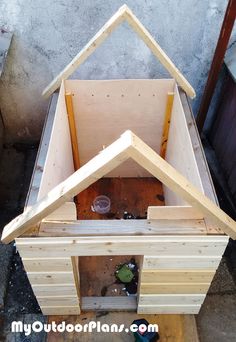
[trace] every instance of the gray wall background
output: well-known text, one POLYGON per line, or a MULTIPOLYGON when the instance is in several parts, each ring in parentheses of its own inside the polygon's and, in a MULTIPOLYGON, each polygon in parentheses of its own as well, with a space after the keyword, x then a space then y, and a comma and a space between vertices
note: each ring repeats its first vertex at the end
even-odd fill
MULTIPOLYGON (((41 93, 44 88, 65 66, 124 2, 124 0, 86 0, 50 0, 46 1, 28 0, 0 0, 0 26, 14 32, 14 36, 5 71, 0 84, 0 101, 3 118, 7 133, 8 141, 34 141, 39 139, 47 108, 48 102, 41 98, 41 93)), ((227 0, 126 0, 127 4, 146 27, 173 61, 194 87, 197 93, 197 98, 192 102, 194 113, 197 111, 211 61, 227 4, 227 0)), ((92 79, 137 78, 153 78, 168 77, 167 73, 154 57, 146 46, 126 24, 122 24, 94 54, 73 74, 73 78, 92 79)), ((236 38, 235 30, 231 38, 231 45, 236 38)))

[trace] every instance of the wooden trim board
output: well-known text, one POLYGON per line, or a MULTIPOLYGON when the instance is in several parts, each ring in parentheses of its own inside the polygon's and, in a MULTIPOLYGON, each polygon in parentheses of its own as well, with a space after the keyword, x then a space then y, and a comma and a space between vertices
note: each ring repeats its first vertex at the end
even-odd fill
POLYGON ((150 206, 148 207, 147 218, 149 220, 186 220, 190 219, 195 220, 203 220, 203 215, 199 211, 192 207, 188 206, 150 206))
POLYGON ((57 75, 53 81, 45 88, 42 94, 45 98, 46 97, 50 96, 60 85, 62 81, 66 79, 86 60, 107 37, 111 34, 115 28, 126 19, 129 24, 144 42, 153 53, 156 57, 176 80, 189 96, 193 98, 196 96, 195 91, 189 83, 157 43, 145 27, 141 23, 129 8, 127 5, 123 5, 106 23, 97 33, 87 44, 74 58, 64 69, 61 73, 57 75))
POLYGON ((236 239, 236 222, 232 219, 222 210, 218 207, 183 176, 140 139, 130 131, 126 131, 122 136, 98 155, 68 178, 67 180, 61 183, 48 193, 43 199, 5 226, 2 236, 2 241, 7 244, 26 231, 33 225, 37 223, 63 204, 67 200, 76 195, 83 190, 126 160, 130 157, 147 170, 164 184, 195 208, 221 227, 231 238, 236 239))

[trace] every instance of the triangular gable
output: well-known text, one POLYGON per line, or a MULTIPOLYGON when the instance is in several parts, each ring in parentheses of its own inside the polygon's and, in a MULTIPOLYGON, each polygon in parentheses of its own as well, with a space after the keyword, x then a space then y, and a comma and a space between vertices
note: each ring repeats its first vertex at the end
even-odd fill
POLYGON ((7 225, 3 230, 2 239, 3 243, 8 243, 28 230, 31 226, 36 224, 59 207, 64 203, 85 189, 90 185, 102 177, 129 158, 133 159, 139 164, 173 191, 175 192, 191 205, 215 222, 222 230, 234 239, 236 239, 236 222, 234 221, 194 186, 183 176, 140 139, 130 131, 126 131, 121 137, 82 167, 67 179, 52 190, 41 200, 7 225))
POLYGON ((126 20, 133 29, 145 43, 155 56, 163 65, 177 82, 190 97, 193 98, 196 96, 195 92, 193 88, 166 54, 148 31, 137 18, 129 8, 127 5, 123 5, 106 23, 97 33, 87 44, 74 58, 64 69, 61 73, 57 75, 53 81, 45 88, 42 94, 45 98, 46 97, 50 96, 54 91, 60 87, 62 80, 66 79, 87 59, 108 36, 113 32, 116 27, 126 20))

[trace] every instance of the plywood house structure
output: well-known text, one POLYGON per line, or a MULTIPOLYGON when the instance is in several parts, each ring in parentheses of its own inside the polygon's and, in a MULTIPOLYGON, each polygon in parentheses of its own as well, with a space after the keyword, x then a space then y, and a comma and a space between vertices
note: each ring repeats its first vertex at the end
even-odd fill
POLYGON ((78 314, 83 310, 134 310, 140 313, 198 314, 230 236, 236 238, 236 223, 219 208, 210 176, 187 98, 195 96, 194 90, 127 6, 123 6, 105 25, 75 58, 44 91, 44 96, 53 95, 36 163, 25 211, 4 228, 2 241, 6 243, 15 240, 33 290, 44 314, 78 314), (124 19, 130 24, 173 77, 169 79, 121 80, 66 80, 69 76, 124 19), (126 296, 121 293, 105 293, 100 288, 108 284, 106 271, 110 263, 119 263, 134 256, 139 266, 139 283, 137 296, 126 296), (107 195, 111 200, 111 210, 108 216, 91 212, 91 205, 96 195, 107 195), (123 220, 124 211, 132 213, 135 219, 123 220), (59 94, 53 93, 60 86, 59 94))

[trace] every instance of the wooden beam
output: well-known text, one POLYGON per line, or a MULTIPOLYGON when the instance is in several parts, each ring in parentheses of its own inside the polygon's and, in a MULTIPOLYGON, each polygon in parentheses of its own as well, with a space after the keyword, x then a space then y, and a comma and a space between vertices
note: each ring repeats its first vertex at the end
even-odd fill
POLYGON ((108 173, 123 162, 129 158, 127 151, 130 147, 132 142, 131 138, 132 134, 128 131, 121 136, 121 137, 82 167, 72 175, 65 181, 61 183, 52 190, 41 200, 32 207, 16 218, 4 228, 2 235, 2 240, 4 243, 8 243, 18 236, 22 234, 33 225, 41 220, 61 206, 64 203, 85 189, 90 185, 108 173))
POLYGON ((75 57, 64 69, 45 89, 42 94, 45 98, 49 96, 61 85, 62 80, 66 79, 93 53, 96 49, 113 31, 118 25, 126 19, 129 24, 136 32, 139 36, 150 49, 156 57, 176 80, 178 84, 182 87, 189 96, 193 98, 196 96, 195 92, 193 88, 157 43, 148 31, 141 23, 133 13, 128 7, 127 5, 123 5, 107 22, 98 32, 88 43, 75 57))
POLYGON ((72 150, 74 165, 75 170, 78 170, 80 167, 80 163, 79 152, 77 135, 76 128, 74 112, 73 107, 72 94, 70 93, 66 93, 65 96, 67 111, 69 124, 71 139, 72 150))
POLYGON ((165 118, 162 136, 161 148, 160 153, 160 155, 164 160, 165 158, 166 151, 168 138, 169 133, 169 129, 170 125, 171 117, 172 110, 174 97, 174 93, 168 93, 167 96, 166 108, 165 113, 165 118))
POLYGON ((196 209, 190 206, 162 206, 164 207, 158 206, 149 206, 148 209, 147 216, 148 220, 182 220, 203 220, 204 218, 201 212, 200 212, 196 209))
POLYGON ((231 218, 200 191, 176 170, 140 139, 133 134, 133 148, 129 151, 130 155, 136 162, 142 166, 169 188, 183 198, 188 203, 201 212, 215 223, 227 234, 233 239, 236 239, 236 222, 231 218))
POLYGON ((160 235, 164 234, 169 235, 198 235, 206 234, 206 228, 204 220, 194 220, 190 219, 176 220, 172 220, 168 218, 168 220, 164 220, 160 219, 151 221, 147 220, 86 220, 62 221, 58 220, 52 221, 43 221, 40 225, 39 236, 46 237, 79 236, 108 236, 153 235, 160 235))

